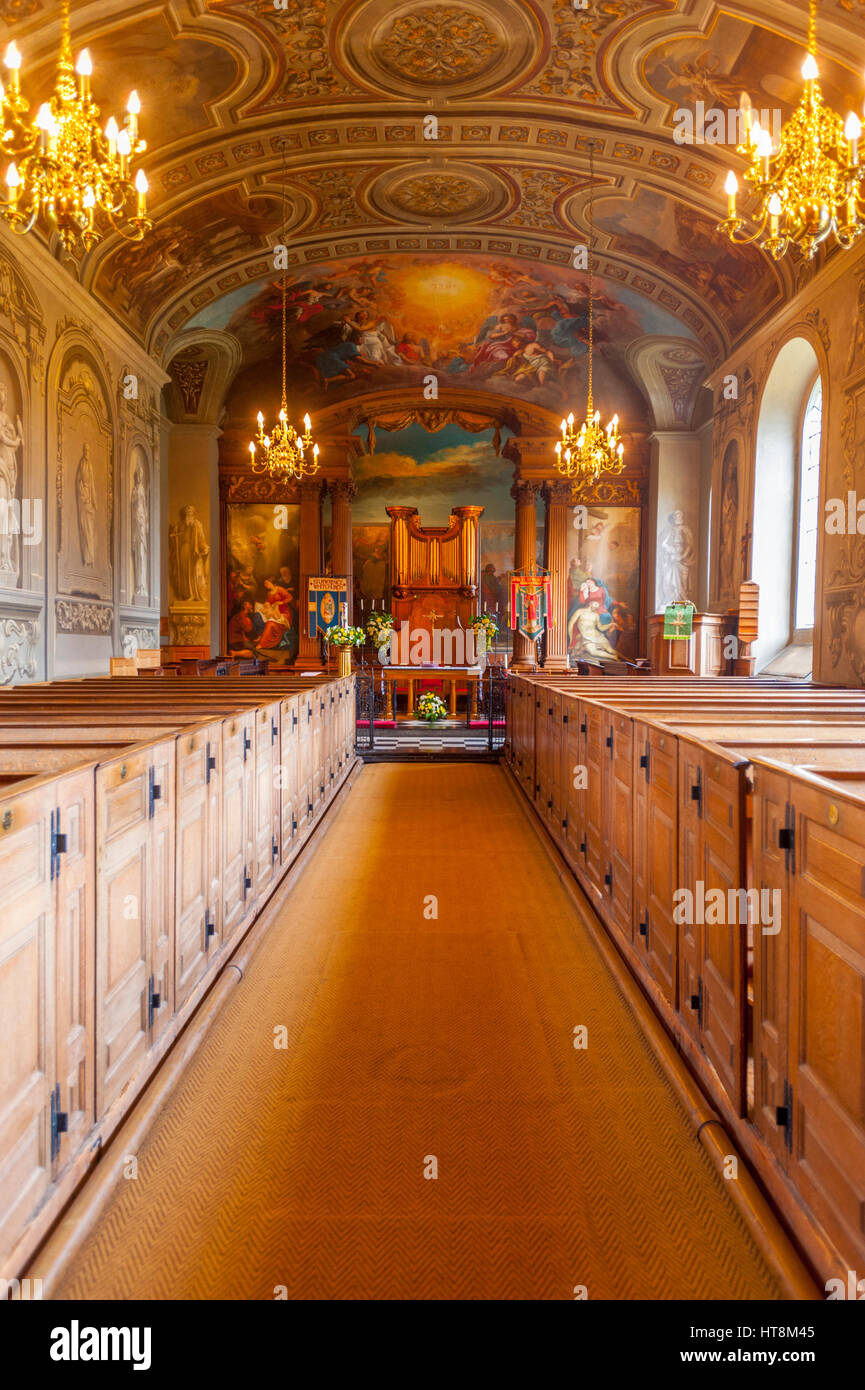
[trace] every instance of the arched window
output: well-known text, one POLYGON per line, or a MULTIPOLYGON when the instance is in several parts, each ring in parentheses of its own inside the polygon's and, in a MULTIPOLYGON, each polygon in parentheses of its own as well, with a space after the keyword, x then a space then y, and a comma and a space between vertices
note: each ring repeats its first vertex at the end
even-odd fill
POLYGON ((819 517, 820 456, 822 425, 822 383, 818 375, 809 396, 804 413, 799 454, 798 487, 798 519, 796 545, 795 604, 794 626, 797 632, 813 628, 815 615, 817 544, 819 517))

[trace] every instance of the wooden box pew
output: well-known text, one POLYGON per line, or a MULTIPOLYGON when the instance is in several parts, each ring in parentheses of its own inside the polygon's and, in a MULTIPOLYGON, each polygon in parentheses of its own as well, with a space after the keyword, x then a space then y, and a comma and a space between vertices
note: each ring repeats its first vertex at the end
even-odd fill
POLYGON ((247 925, 290 863, 316 819, 309 809, 315 780, 320 810, 330 794, 347 773, 354 760, 353 681, 321 683, 279 683, 278 698, 268 699, 267 678, 255 677, 258 703, 223 687, 220 700, 179 699, 158 698, 154 684, 141 683, 147 694, 129 702, 108 698, 107 682, 90 682, 84 705, 56 706, 46 721, 42 690, 0 701, 0 738, 5 770, 0 791, 0 876, 7 908, 0 933, 0 1008, 7 1025, 0 1091, 3 1142, 0 1151, 0 1261, 21 1240, 31 1248, 91 1161, 95 1136, 105 1137, 119 1122, 247 925), (299 810, 303 797, 302 833, 285 840, 283 830, 299 810), (315 722, 319 722, 318 763, 312 757, 315 722), (53 759, 64 765, 44 776, 45 761, 53 759))
POLYGON ((755 756, 752 765, 754 808, 754 886, 777 895, 781 913, 780 930, 771 935, 754 933, 754 1121, 762 1140, 852 1268, 861 1267, 865 1254, 865 887, 865 786, 838 783, 770 758, 755 756))

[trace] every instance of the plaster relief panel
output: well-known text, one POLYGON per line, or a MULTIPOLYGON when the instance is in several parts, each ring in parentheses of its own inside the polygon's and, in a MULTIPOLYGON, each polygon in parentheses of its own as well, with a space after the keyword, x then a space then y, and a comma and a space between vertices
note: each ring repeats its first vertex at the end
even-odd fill
MULTIPOLYGON (((22 556, 21 547, 26 538, 21 532, 22 519, 27 530, 28 516, 24 514, 22 493, 24 434, 21 395, 17 374, 5 354, 0 353, 0 589, 18 588, 20 581, 22 556)), ((32 504, 28 499, 26 513, 32 512, 32 504)))
POLYGON ((64 374, 58 397, 57 497, 59 528, 57 587, 59 592, 103 599, 112 598, 111 542, 113 523, 113 451, 110 418, 104 394, 94 371, 86 361, 79 359, 71 363, 64 374))

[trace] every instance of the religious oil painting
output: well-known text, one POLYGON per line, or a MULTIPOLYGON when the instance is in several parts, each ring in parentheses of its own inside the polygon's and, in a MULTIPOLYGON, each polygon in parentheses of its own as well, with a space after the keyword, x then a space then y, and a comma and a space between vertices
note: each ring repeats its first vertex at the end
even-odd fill
POLYGON ((567 596, 568 649, 571 656, 590 660, 631 659, 637 655, 640 603, 640 542, 641 510, 637 508, 588 506, 584 514, 578 507, 571 514, 571 520, 588 522, 585 526, 569 525, 567 596))
POLYGON ((230 655, 263 657, 276 664, 289 664, 297 655, 299 631, 299 506, 278 507, 249 504, 228 507, 227 536, 227 645, 230 655), (276 526, 277 521, 288 521, 286 526, 276 526))
POLYGON ((371 611, 390 611, 389 563, 390 543, 390 524, 386 521, 376 524, 355 524, 352 529, 353 551, 353 589, 355 620, 362 623, 371 611))

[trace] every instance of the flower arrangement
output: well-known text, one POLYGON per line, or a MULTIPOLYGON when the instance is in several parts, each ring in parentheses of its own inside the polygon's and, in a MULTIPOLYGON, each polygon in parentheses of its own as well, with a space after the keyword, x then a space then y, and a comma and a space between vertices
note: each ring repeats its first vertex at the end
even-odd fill
POLYGON ((447 710, 443 700, 437 695, 430 691, 426 691, 419 698, 416 712, 418 717, 429 722, 433 722, 446 717, 447 710))
POLYGON ((365 638, 363 629, 357 627, 333 625, 325 633, 325 639, 328 644, 338 647, 358 647, 363 645, 365 638))
POLYGON ((488 643, 492 641, 497 635, 499 630, 498 625, 494 617, 486 611, 483 614, 475 616, 470 623, 471 628, 478 632, 483 630, 488 643))
POLYGON ((390 641, 391 634, 393 630, 393 619, 391 613, 374 611, 370 613, 365 628, 366 636, 378 650, 390 641))

